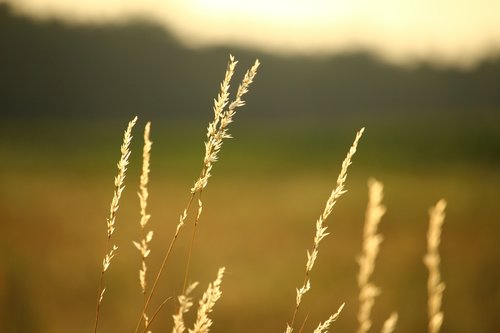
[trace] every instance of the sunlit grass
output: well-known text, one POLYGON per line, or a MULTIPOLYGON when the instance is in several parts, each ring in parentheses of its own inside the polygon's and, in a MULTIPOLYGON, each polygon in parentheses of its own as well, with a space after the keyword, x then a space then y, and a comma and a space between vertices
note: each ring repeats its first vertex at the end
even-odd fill
MULTIPOLYGON (((309 242, 312 232, 308 221, 317 214, 334 178, 335 165, 307 169, 281 168, 279 163, 271 167, 281 172, 255 175, 245 164, 238 164, 226 153, 225 161, 236 165, 229 175, 220 170, 205 197, 207 225, 202 225, 192 270, 194 275, 205 281, 212 279, 213 272, 206 267, 217 267, 222 263, 229 268, 224 285, 227 292, 215 314, 216 323, 231 332, 239 327, 267 331, 282 330, 282 323, 275 318, 287 318, 293 297, 290 292, 301 277, 296 268, 303 264, 304 254, 296 248, 309 242), (246 314, 240 317, 231 315, 234 311, 246 314), (283 273, 291 277, 284 281, 283 273)), ((380 228, 385 238, 378 261, 374 279, 383 291, 373 315, 374 322, 380 322, 395 308, 406 314, 399 324, 400 329, 408 332, 425 330, 426 314, 425 284, 426 274, 421 258, 425 252, 425 233, 428 207, 442 195, 449 203, 445 235, 441 246, 442 273, 447 285, 444 303, 446 318, 444 329, 457 332, 473 331, 495 316, 493 309, 485 306, 495 304, 495 294, 484 294, 483 289, 494 288, 496 281, 494 265, 500 259, 495 251, 496 239, 492 230, 499 195, 500 177, 490 171, 470 166, 462 171, 404 174, 387 172, 376 176, 385 182, 385 203, 389 210, 380 228), (471 316, 461 316, 466 310, 471 316), (482 193, 479 201, 475 193, 482 193)), ((82 176, 61 170, 4 171, 1 191, 2 237, 5 248, 3 259, 10 274, 22 272, 31 279, 19 281, 14 289, 29 305, 25 312, 34 327, 46 327, 53 332, 62 332, 71 327, 87 327, 92 318, 89 309, 93 306, 95 282, 88 277, 96 274, 96 259, 104 249, 98 247, 105 232, 104 216, 109 208, 109 179, 113 173, 112 168, 101 167, 96 176, 82 176), (47 286, 53 290, 49 299, 47 286)), ((357 270, 354 258, 360 251, 361 231, 366 198, 366 180, 369 174, 359 163, 352 166, 348 192, 336 209, 333 241, 325 243, 315 276, 317 281, 312 291, 311 320, 322 320, 329 312, 321 305, 339 299, 346 300, 347 304, 356 304, 357 292, 355 277, 357 270)), ((138 312, 123 307, 123 303, 140 304, 140 293, 135 293, 137 286, 136 263, 126 259, 138 257, 135 248, 126 245, 139 234, 137 224, 139 207, 135 193, 125 191, 121 210, 122 228, 117 233, 117 242, 123 245, 114 270, 110 271, 110 299, 103 318, 103 328, 130 329, 130 323, 119 319, 138 312)), ((156 233, 152 246, 157 253, 172 232, 186 198, 180 194, 193 184, 189 176, 177 178, 168 165, 157 167, 154 156, 149 205, 156 218, 150 222, 156 233)), ((334 328, 338 331, 354 330, 355 307, 348 306, 334 328)), ((179 253, 172 263, 172 270, 182 270, 185 248, 179 247, 179 253)), ((179 292, 182 283, 174 283, 165 293, 179 292)), ((157 267, 158 263, 152 259, 150 266, 157 267)))

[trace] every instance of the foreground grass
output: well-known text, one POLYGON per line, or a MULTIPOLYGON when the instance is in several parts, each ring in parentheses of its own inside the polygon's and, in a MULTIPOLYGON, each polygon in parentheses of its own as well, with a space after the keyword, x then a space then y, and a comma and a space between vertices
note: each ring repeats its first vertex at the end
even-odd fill
MULTIPOLYGON (((490 170, 471 167, 458 170, 431 172, 427 170, 410 174, 387 172, 376 176, 385 182, 385 204, 389 209, 380 228, 385 238, 373 280, 383 289, 373 313, 373 323, 381 323, 395 307, 400 313, 399 330, 406 332, 425 331, 426 315, 425 266, 420 262, 425 250, 427 210, 441 195, 448 198, 446 232, 441 245, 442 273, 447 285, 444 303, 446 318, 442 332, 495 331, 498 289, 495 265, 499 260, 496 242, 500 177, 490 170)), ((282 318, 288 318, 293 297, 290 293, 302 277, 297 268, 303 265, 303 252, 296 248, 309 243, 313 231, 307 221, 318 212, 334 178, 326 166, 307 169, 284 168, 279 164, 273 165, 280 173, 251 175, 246 165, 228 161, 232 157, 225 155, 226 161, 237 165, 227 176, 222 170, 206 195, 205 226, 201 225, 192 272, 202 281, 211 281, 213 272, 206 267, 217 267, 223 262, 228 268, 224 286, 227 291, 214 314, 217 325, 227 331, 282 331, 282 318)), ((2 250, 3 286, 1 290, 3 323, 10 323, 17 331, 83 332, 93 318, 88 310, 94 302, 95 281, 87 277, 95 275, 95 259, 104 250, 94 245, 102 243, 103 225, 96 224, 108 211, 110 171, 100 170, 95 177, 65 172, 56 168, 51 170, 4 170, 1 190, 2 250)), ((334 241, 325 242, 314 277, 316 282, 310 298, 311 321, 323 320, 330 312, 323 305, 339 299, 351 304, 357 303, 356 264, 354 259, 360 250, 363 215, 366 202, 366 180, 368 175, 362 167, 353 164, 348 194, 336 209, 336 222, 333 227, 334 241)), ((102 330, 128 330, 132 323, 122 318, 134 318, 139 309, 130 309, 122 304, 140 304, 140 295, 137 291, 136 261, 126 259, 138 257, 135 248, 124 245, 137 237, 138 204, 134 191, 124 192, 121 215, 121 228, 116 235, 122 248, 107 282, 113 286, 103 317, 102 330)), ((152 171, 150 209, 155 212, 153 251, 160 251, 175 227, 178 212, 187 198, 177 195, 193 184, 189 176, 177 178, 173 172, 152 171)), ((336 331, 354 331, 356 306, 344 308, 342 320, 336 321, 336 331)), ((186 248, 180 246, 178 255, 173 258, 171 271, 182 271, 186 248)), ((177 293, 183 286, 175 283, 160 292, 167 294, 177 293)), ((151 268, 160 264, 152 259, 151 268)), ((164 313, 171 313, 172 307, 168 306, 164 313)))
MULTIPOLYGON (((271 145, 261 138, 237 150, 230 151, 228 155, 233 157, 233 163, 221 169, 224 177, 218 176, 231 183, 221 183, 222 187, 214 189, 215 197, 201 199, 201 194, 205 187, 212 171, 212 165, 217 159, 222 139, 228 137, 225 126, 231 122, 232 110, 243 104, 237 96, 235 103, 229 104, 229 110, 221 114, 225 101, 225 88, 230 77, 226 73, 226 81, 222 85, 222 91, 215 103, 215 119, 208 129, 205 158, 198 180, 192 185, 192 170, 187 170, 186 165, 195 165, 189 149, 177 151, 182 153, 178 160, 165 158, 169 154, 164 154, 159 164, 164 167, 172 161, 173 170, 181 168, 184 172, 174 178, 167 173, 153 180, 153 184, 162 185, 158 189, 151 188, 151 193, 160 194, 158 201, 151 202, 151 210, 162 212, 154 216, 157 221, 176 221, 178 212, 184 211, 177 227, 168 223, 156 225, 151 228, 162 235, 149 245, 151 238, 144 233, 145 222, 141 224, 143 236, 148 240, 135 246, 142 251, 142 274, 146 271, 144 261, 150 249, 156 252, 155 241, 160 248, 165 248, 165 244, 170 244, 163 260, 158 261, 161 257, 151 262, 155 268, 160 266, 150 292, 146 293, 144 281, 141 274, 143 306, 137 299, 137 293, 133 293, 138 279, 130 279, 134 254, 126 249, 121 251, 119 259, 114 258, 116 248, 114 244, 126 244, 137 236, 136 223, 126 223, 121 232, 115 234, 114 221, 124 184, 124 176, 129 157, 130 132, 135 120, 128 125, 121 151, 122 156, 118 165, 118 175, 115 179, 115 190, 107 222, 107 244, 105 249, 96 249, 94 245, 99 243, 98 238, 99 229, 87 227, 88 232, 80 232, 81 227, 85 222, 99 220, 102 213, 98 202, 88 202, 97 197, 98 189, 92 187, 94 183, 90 179, 100 179, 99 168, 86 162, 85 155, 78 154, 71 142, 78 142, 77 133, 72 133, 71 140, 60 143, 60 137, 49 135, 49 139, 33 141, 34 147, 24 143, 2 144, 0 148, 4 155, 12 158, 16 163, 2 165, 1 172, 6 174, 6 191, 1 193, 5 200, 5 207, 0 211, 6 221, 6 249, 14 248, 15 256, 5 256, 6 268, 5 311, 0 312, 6 318, 12 316, 1 329, 10 330, 20 329, 16 325, 25 325, 21 330, 30 331, 48 330, 52 332, 67 330, 65 323, 81 323, 76 326, 84 328, 90 319, 83 315, 89 299, 89 281, 75 276, 82 273, 83 277, 89 276, 88 272, 94 270, 93 259, 96 253, 105 253, 99 286, 95 325, 97 331, 98 319, 102 318, 101 325, 103 330, 126 331, 135 325, 132 319, 135 313, 143 313, 144 324, 147 331, 149 319, 146 314, 149 305, 160 310, 163 305, 172 313, 174 305, 169 303, 167 297, 161 305, 150 303, 153 292, 164 295, 178 295, 183 293, 188 285, 189 272, 201 280, 206 280, 207 267, 217 267, 222 262, 232 268, 227 272, 234 283, 226 303, 229 307, 222 311, 228 318, 217 314, 214 319, 225 330, 229 330, 244 327, 254 330, 283 331, 283 318, 290 317, 286 313, 291 302, 281 293, 295 289, 300 278, 295 268, 291 272, 290 267, 300 267, 301 256, 292 255, 298 248, 303 248, 305 238, 310 238, 310 225, 302 223, 318 213, 309 213, 310 208, 316 212, 322 208, 316 203, 324 201, 323 187, 327 184, 331 184, 332 172, 323 166, 332 164, 329 159, 339 154, 325 153, 321 143, 333 138, 331 134, 317 129, 307 132, 299 132, 305 140, 301 141, 294 137, 280 137, 283 131, 270 131, 276 140, 271 145), (204 231, 205 236, 198 236, 195 252, 202 251, 191 264, 192 247, 189 243, 189 236, 179 234, 185 222, 187 212, 194 201, 198 207, 195 222, 196 227, 203 206, 212 207, 206 218, 213 222, 204 231), (183 284, 173 281, 157 289, 157 284, 167 259, 172 257, 168 271, 181 272, 186 264, 186 253, 188 258, 185 278, 183 284), (112 285, 117 289, 108 305, 106 314, 99 308, 107 285, 112 285), (43 301, 59 293, 69 299, 56 304, 52 307, 43 301), (186 192, 172 187, 183 184, 182 188, 191 188, 191 192, 187 199, 187 207, 185 206, 186 198, 179 199, 178 194, 186 192), (112 259, 122 267, 103 277, 112 259), (281 154, 274 154, 268 146, 278 147, 286 141, 289 150, 281 150, 281 154), (31 296, 34 302, 20 303, 15 300, 18 294, 31 296), (248 148, 273 155, 249 157, 248 148), (54 256, 47 259, 48 267, 40 264, 39 255, 54 256), (33 249, 38 254, 34 258, 23 254, 22 250, 33 249), (29 284, 23 284, 18 274, 33 277, 29 284), (57 304, 73 303, 70 311, 63 311, 57 304), (177 238, 182 245, 174 252, 170 252, 177 238), (55 190, 55 186, 70 180, 61 191, 55 190), (95 207, 96 211, 81 211, 81 207, 95 207), (81 300, 82 310, 73 302, 75 298, 81 300), (60 161, 76 165, 76 171, 60 161), (236 319, 235 313, 244 313, 241 319, 236 319), (167 235, 176 234, 169 243, 167 235), (22 268, 34 271, 23 274, 22 268), (45 281, 42 277, 42 272, 48 272, 45 281), (51 320, 53 312, 60 317, 51 320), (28 201, 29 209, 22 210, 28 201), (186 171, 189 171, 189 179, 185 178, 186 171), (46 287, 54 282, 53 289, 46 287), (33 226, 33 221, 39 222, 38 226, 33 226), (53 143, 57 143, 58 149, 53 148, 53 143), (248 169, 252 170, 252 176, 248 175, 248 169), (242 236, 247 241, 252 242, 241 242, 242 236), (76 269, 67 270, 68 265, 76 269), (85 294, 74 294, 85 290, 85 294), (282 305, 280 299, 287 300, 282 305), (24 317, 18 317, 18 313, 22 313, 24 317), (68 169, 74 171, 64 174, 68 169), (154 205, 161 208, 154 210, 154 205), (65 155, 66 160, 59 157, 65 155), (300 159, 304 163, 296 163, 300 159), (184 184, 187 180, 191 184, 184 184), (130 304, 137 304, 136 308, 130 304)), ((383 278, 375 285, 380 285, 384 291, 388 288, 387 299, 381 303, 383 312, 374 313, 374 322, 383 322, 380 318, 396 307, 407 323, 398 325, 410 333, 409 327, 417 331, 423 330, 421 326, 425 327, 425 303, 425 277, 421 263, 421 259, 425 250, 425 237, 417 237, 425 234, 426 225, 421 222, 427 220, 424 207, 428 206, 444 194, 451 202, 462 203, 457 210, 461 213, 456 226, 469 228, 473 218, 477 219, 480 215, 468 206, 471 200, 468 195, 479 192, 482 194, 479 206, 483 205, 487 208, 481 211, 487 220, 498 215, 489 212, 498 196, 493 189, 490 203, 489 190, 482 186, 488 181, 490 187, 498 185, 497 178, 483 174, 490 169, 489 163, 495 165, 497 154, 491 159, 480 160, 464 158, 453 153, 443 156, 438 153, 449 146, 450 142, 436 144, 435 138, 426 140, 412 137, 410 128, 409 132, 401 137, 388 135, 378 136, 383 140, 389 138, 393 141, 406 138, 411 140, 382 145, 389 149, 369 149, 368 158, 365 162, 366 169, 359 169, 353 188, 359 191, 354 196, 358 201, 348 204, 336 214, 336 219, 345 224, 335 225, 329 231, 345 235, 330 250, 325 257, 339 269, 330 267, 322 271, 314 270, 315 279, 320 287, 314 287, 315 301, 301 302, 302 296, 309 291, 309 281, 313 276, 312 268, 317 252, 317 247, 325 232, 323 221, 330 213, 335 201, 343 192, 345 174, 361 132, 357 136, 355 143, 343 164, 341 173, 337 181, 337 185, 316 225, 316 234, 312 251, 308 253, 304 282, 297 290, 296 308, 286 332, 291 332, 291 327, 298 328, 295 319, 299 305, 311 314, 305 317, 315 322, 322 321, 331 314, 330 304, 332 298, 345 300, 354 305, 352 287, 356 270, 351 274, 345 274, 354 269, 350 263, 359 251, 359 241, 354 241, 360 233, 359 227, 363 218, 358 215, 364 210, 365 195, 365 190, 359 190, 359 184, 364 183, 367 177, 364 170, 370 170, 370 176, 374 172, 390 186, 392 179, 395 188, 399 190, 396 197, 391 198, 391 192, 387 196, 387 202, 391 212, 387 219, 391 223, 384 234, 395 237, 396 244, 389 253, 385 268, 379 273, 383 278), (479 191, 472 191, 454 178, 461 173, 468 173, 472 171, 481 171, 483 176, 479 191), (419 148, 438 148, 424 155, 429 159, 418 158, 419 148), (446 159, 448 156, 463 164, 457 166, 446 159), (404 292, 393 292, 398 290, 398 286, 405 286, 404 292), (463 163, 465 161, 481 162, 476 165, 463 163), (405 226, 402 230, 398 221, 405 221, 405 226), (390 282, 389 288, 383 287, 386 282, 390 282), (386 172, 400 170, 397 174, 386 172), (406 168, 408 173, 400 172, 406 168), (389 203, 395 199, 394 206, 389 203), (470 214, 469 208, 476 215, 470 214), (356 235, 348 232, 357 231, 356 235), (418 144, 412 147, 411 143, 418 144)), ((87 143, 85 147, 101 157, 90 160, 106 160, 102 165, 107 165, 107 150, 94 136, 83 135, 80 139, 87 143)), ((138 203, 130 197, 123 196, 121 213, 123 221, 137 221, 138 203)), ((166 142, 184 142, 180 145, 176 144, 177 149, 189 146, 190 142, 174 135, 185 134, 177 129, 173 134, 175 139, 166 142)), ((439 268, 433 266, 431 259, 439 253, 428 256, 425 262, 429 268, 432 276, 440 276, 439 268)), ((372 274, 368 274, 364 278, 358 277, 358 287, 368 290, 377 290, 366 283, 372 274)), ((436 333, 441 325, 440 304, 429 315, 436 318, 436 333)), ((450 330, 457 331, 455 325, 462 329, 468 326, 452 315, 453 321, 449 324, 450 330)), ((141 202, 142 212, 141 220, 146 221, 145 202, 146 189, 141 187, 142 198, 141 202)), ((435 221, 440 220, 445 202, 436 206, 435 221)), ((346 315, 352 324, 357 306, 351 306, 346 315)), ((252 81, 248 73, 236 95, 246 92, 245 80, 252 81)), ((443 258, 460 253, 465 250, 461 248, 448 253, 444 251, 443 258)), ((446 266, 442 266, 445 278, 453 286, 454 279, 447 277, 446 266)), ((220 270, 214 286, 218 286, 224 270, 220 270)), ((359 332, 364 332, 372 323, 366 322, 359 332)), ((435 284, 429 284, 429 288, 439 287, 440 280, 436 279, 435 284)), ((473 184, 477 187, 477 179, 465 178, 473 184)), ((365 317, 366 311, 361 309, 358 316, 365 317)), ((136 331, 142 331, 141 322, 139 320, 136 331)), ((339 329, 354 330, 346 324, 339 329)), ((440 291, 436 299, 435 305, 440 303, 440 291)), ((456 294, 468 289, 463 287, 459 290, 455 290, 456 294)), ((450 238, 459 237, 459 233, 452 233, 450 238)), ((164 325, 161 329, 169 328, 169 320, 164 325)), ((231 74, 232 59, 227 72, 231 74)), ((464 268, 462 260, 456 267, 464 268)), ((486 234, 480 236, 481 241, 487 238, 486 234)), ((373 242, 379 235, 371 235, 373 242)), ((490 249, 489 253, 494 257, 496 253, 490 249)), ((472 261, 477 263, 477 258, 472 256, 472 261)), ((166 277, 174 280, 171 273, 166 277)), ((437 251, 430 246, 428 251, 437 251)), ((205 319, 205 326, 210 324, 202 314, 205 319)), ((493 302, 497 301, 493 292, 493 302)), ((453 266, 449 266, 449 270, 453 271, 453 266)), ((497 290, 493 284, 491 290, 497 290)), ((477 330, 478 324, 472 324, 477 330)), ((334 151, 339 146, 333 145, 334 151)), ((497 143, 490 143, 490 147, 497 143)), ((155 329, 159 328, 155 322, 155 329)), ((470 251, 464 252, 470 255, 470 251)))

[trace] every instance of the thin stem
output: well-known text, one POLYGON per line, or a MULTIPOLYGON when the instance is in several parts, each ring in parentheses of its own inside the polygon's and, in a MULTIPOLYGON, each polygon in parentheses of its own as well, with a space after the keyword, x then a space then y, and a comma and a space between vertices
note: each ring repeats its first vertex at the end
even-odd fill
POLYGON ((98 332, 97 331, 98 324, 99 318, 100 309, 101 297, 103 287, 103 283, 104 271, 101 271, 99 282, 98 292, 97 295, 96 314, 95 318, 94 333, 98 332))
POLYGON ((142 333, 146 333, 151 324, 154 320, 160 311, 167 302, 173 298, 171 297, 169 297, 163 301, 154 313, 153 315, 147 324, 142 332, 142 333))
POLYGON ((183 287, 182 289, 185 294, 188 282, 188 281, 190 266, 193 249, 197 230, 197 227, 200 220, 202 208, 202 194, 203 190, 202 188, 199 192, 198 207, 198 212, 193 226, 193 230, 188 253, 185 272, 183 287))
MULTIPOLYGON (((224 138, 231 138, 227 128, 231 122, 237 108, 246 104, 241 98, 245 95, 257 72, 260 61, 256 60, 254 65, 247 72, 243 80, 238 89, 235 100, 231 103, 225 112, 224 109, 228 103, 229 93, 229 84, 234 72, 237 61, 231 56, 227 67, 225 76, 221 86, 221 90, 217 98, 214 102, 214 120, 209 123, 207 130, 207 140, 205 143, 205 153, 202 170, 201 169, 200 176, 191 189, 191 195, 187 206, 182 214, 174 236, 167 250, 160 268, 144 306, 141 316, 138 321, 135 332, 137 333, 157 286, 158 282, 167 262, 180 231, 184 225, 193 200, 197 193, 200 197, 198 204, 198 211, 189 252, 188 256, 188 264, 186 268, 185 280, 187 280, 189 269, 189 264, 196 231, 196 225, 199 221, 202 209, 201 194, 202 190, 207 186, 208 180, 211 176, 211 172, 213 165, 218 159, 218 154, 221 148, 224 138)), ((182 290, 185 290, 185 285, 182 290)))
POLYGON ((336 186, 330 195, 323 211, 316 223, 316 231, 314 239, 312 251, 311 252, 307 251, 307 260, 304 277, 304 282, 301 288, 297 289, 296 304, 291 322, 287 327, 286 332, 289 333, 293 331, 295 321, 301 302, 302 298, 310 289, 309 275, 315 263, 318 253, 319 245, 322 239, 329 234, 325 231, 328 229, 324 225, 325 220, 329 217, 338 199, 346 192, 344 189, 348 168, 352 162, 352 159, 356 151, 358 143, 365 129, 363 128, 357 132, 355 139, 342 164, 342 167, 338 177, 336 186))
POLYGON ((305 328, 306 323, 308 319, 310 313, 308 312, 304 320, 298 333, 302 333, 304 328, 305 328))
POLYGON ((132 130, 137 121, 137 117, 129 122, 126 130, 125 130, 122 144, 120 148, 121 156, 117 164, 118 172, 114 180, 114 188, 113 197, 110 206, 109 216, 107 219, 107 230, 106 253, 103 260, 101 274, 100 274, 96 308, 96 315, 94 329, 94 333, 96 333, 98 325, 100 309, 100 305, 102 301, 105 290, 104 281, 104 274, 109 267, 117 249, 117 245, 111 245, 111 238, 115 230, 115 225, 117 213, 121 196, 125 187, 124 182, 131 152, 129 148, 132 138, 132 130))
POLYGON ((156 290, 159 280, 164 270, 169 257, 170 257, 173 247, 184 224, 184 221, 191 206, 193 200, 196 193, 192 193, 185 209, 183 215, 181 215, 181 222, 177 227, 176 231, 174 235, 164 256, 162 263, 151 288, 151 290, 147 298, 142 311, 135 330, 135 333, 137 333, 144 317, 143 316, 146 312, 148 308, 153 295, 156 290))
MULTIPOLYGON (((295 308, 290 325, 291 328, 293 328, 300 305, 300 302, 298 302, 295 307, 295 308)), ((303 285, 304 286, 306 286, 307 282, 308 280, 309 282, 309 271, 306 271, 305 274, 303 285)))

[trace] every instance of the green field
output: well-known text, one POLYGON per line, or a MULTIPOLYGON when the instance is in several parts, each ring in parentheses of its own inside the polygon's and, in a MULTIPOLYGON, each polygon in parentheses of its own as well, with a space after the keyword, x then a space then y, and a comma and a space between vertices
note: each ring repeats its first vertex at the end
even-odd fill
MULTIPOLYGON (((236 138, 226 142, 204 195, 204 211, 193 256, 192 278, 200 281, 202 290, 213 279, 219 267, 227 266, 222 298, 215 308, 213 332, 281 332, 294 309, 295 291, 302 281, 307 248, 311 248, 315 222, 334 185, 343 159, 359 126, 367 127, 347 180, 348 193, 341 198, 328 222, 330 234, 321 245, 319 259, 312 276, 313 288, 304 300, 302 318, 309 312, 306 328, 310 331, 346 301, 346 307, 333 329, 337 332, 354 331, 356 326, 357 296, 355 257, 360 251, 368 178, 375 177, 385 184, 385 204, 389 210, 379 227, 384 237, 373 280, 383 291, 376 301, 373 317, 375 331, 379 330, 386 317, 394 310, 399 312, 398 332, 421 332, 426 330, 426 292, 427 272, 422 260, 425 250, 428 208, 442 197, 447 198, 448 206, 441 247, 442 276, 446 284, 443 307, 445 318, 442 332, 494 332, 499 330, 500 282, 498 235, 500 231, 500 139, 499 122, 477 116, 473 123, 460 119, 431 122, 427 119, 395 123, 386 120, 348 121, 314 124, 297 121, 264 123, 241 117, 232 132, 236 138)), ((40 124, 4 121, 0 126, 1 181, 0 194, 0 330, 4 332, 89 332, 93 323, 98 279, 105 242, 106 223, 122 132, 127 122, 101 123, 52 122, 40 124)), ((205 124, 200 121, 170 124, 159 121, 152 125, 153 146, 149 212, 153 215, 149 226, 155 231, 150 264, 151 273, 156 270, 188 198, 190 189, 201 167, 205 124)), ((134 133, 133 151, 123 199, 118 215, 116 240, 120 250, 107 276, 108 289, 102 310, 101 332, 128 332, 134 327, 142 302, 138 281, 139 256, 130 241, 139 239, 139 204, 137 199, 144 119, 140 119, 134 133)), ((182 233, 164 277, 160 292, 165 297, 177 295, 181 289, 188 237, 192 228, 189 224, 182 233)), ((170 302, 161 313, 152 331, 170 330, 174 302, 170 302)))

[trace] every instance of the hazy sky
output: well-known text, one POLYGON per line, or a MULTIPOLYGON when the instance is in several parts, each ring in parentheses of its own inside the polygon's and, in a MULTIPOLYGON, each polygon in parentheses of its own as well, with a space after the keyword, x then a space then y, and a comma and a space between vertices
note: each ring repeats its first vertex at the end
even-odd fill
POLYGON ((222 44, 229 41, 242 45, 263 48, 273 52, 317 54, 341 52, 356 49, 371 49, 391 61, 406 62, 418 59, 429 59, 446 64, 469 65, 486 56, 500 52, 500 0, 382 0, 374 1, 353 0, 347 1, 325 0, 119 0, 2 0, 15 4, 19 11, 32 14, 42 18, 55 17, 74 22, 94 22, 121 21, 134 16, 149 17, 169 28, 190 46, 222 44))

